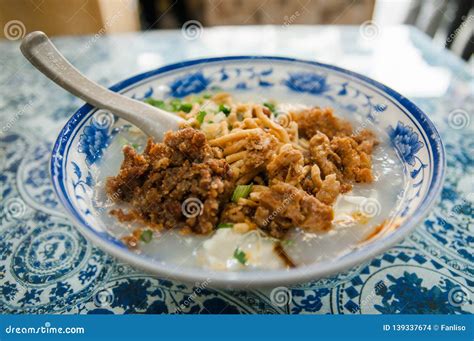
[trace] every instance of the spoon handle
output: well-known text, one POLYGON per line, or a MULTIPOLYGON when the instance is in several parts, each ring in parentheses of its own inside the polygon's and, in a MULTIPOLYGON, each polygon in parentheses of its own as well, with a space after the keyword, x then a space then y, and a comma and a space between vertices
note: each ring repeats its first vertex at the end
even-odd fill
POLYGON ((180 117, 155 107, 114 92, 96 83, 85 76, 65 59, 50 40, 44 32, 36 31, 27 35, 23 40, 20 47, 22 53, 29 61, 35 67, 54 82, 72 94, 80 98, 94 106, 101 109, 107 110, 113 113, 135 125, 147 134, 156 138, 161 139, 166 131, 171 130, 177 130, 180 123, 185 122, 180 117))

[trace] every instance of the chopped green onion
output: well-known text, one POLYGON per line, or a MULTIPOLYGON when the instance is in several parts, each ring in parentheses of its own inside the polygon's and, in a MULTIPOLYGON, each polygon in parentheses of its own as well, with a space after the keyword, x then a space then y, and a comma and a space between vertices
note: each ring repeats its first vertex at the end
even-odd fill
POLYGON ((205 99, 209 99, 213 96, 211 94, 207 93, 205 94, 204 94, 201 96, 205 99))
POLYGON ((247 260, 246 253, 238 248, 236 248, 234 252, 233 257, 238 260, 238 262, 244 265, 246 264, 247 260))
POLYGON ((199 123, 202 124, 204 120, 204 118, 207 114, 207 112, 203 111, 199 111, 199 113, 198 113, 196 118, 199 123))
POLYGON ((180 110, 182 103, 180 99, 174 99, 170 101, 170 106, 171 104, 172 111, 174 111, 176 112, 180 110))
POLYGON ((275 105, 271 103, 265 102, 267 103, 263 103, 264 106, 268 108, 271 112, 275 112, 275 105))
POLYGON ((190 112, 193 106, 191 103, 185 103, 180 106, 180 111, 182 111, 188 113, 190 112))
POLYGON ((282 241, 281 244, 286 247, 288 247, 294 244, 294 241, 290 239, 286 239, 282 241))
POLYGON ((152 240, 153 232, 150 230, 146 230, 141 233, 140 238, 143 242, 148 243, 152 240))
POLYGON ((252 190, 253 184, 249 184, 251 185, 238 185, 235 189, 233 193, 232 198, 231 200, 234 202, 239 202, 237 201, 241 198, 247 198, 249 194, 250 194, 252 190))
POLYGON ((235 225, 232 223, 221 223, 217 225, 218 230, 220 228, 231 228, 235 225))
POLYGON ((141 146, 137 143, 132 143, 131 146, 135 149, 137 149, 141 146))
POLYGON ((151 98, 147 98, 146 100, 145 98, 145 103, 149 104, 155 107, 157 107, 163 109, 166 107, 165 102, 162 100, 158 100, 151 98))
POLYGON ((220 103, 219 110, 219 111, 224 113, 227 117, 230 114, 231 110, 227 105, 221 104, 220 103))

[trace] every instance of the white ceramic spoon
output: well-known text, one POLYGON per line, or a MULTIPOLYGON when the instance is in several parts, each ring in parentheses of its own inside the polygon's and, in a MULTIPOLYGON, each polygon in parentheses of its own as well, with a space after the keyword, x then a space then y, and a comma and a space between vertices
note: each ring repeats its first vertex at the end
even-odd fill
POLYGON ((173 114, 147 104, 116 93, 94 82, 86 77, 65 59, 65 58, 57 49, 44 32, 36 31, 27 35, 22 41, 20 48, 23 54, 29 61, 33 65, 41 72, 57 84, 72 94, 80 98, 94 106, 111 112, 135 125, 147 134, 158 140, 161 140, 165 132, 171 130, 177 130, 179 126, 184 120, 173 114))

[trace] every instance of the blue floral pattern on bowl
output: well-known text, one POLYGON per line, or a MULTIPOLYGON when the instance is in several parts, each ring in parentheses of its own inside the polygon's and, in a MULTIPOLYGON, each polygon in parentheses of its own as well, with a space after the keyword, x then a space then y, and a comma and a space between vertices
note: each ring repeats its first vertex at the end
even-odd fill
MULTIPOLYGON (((205 76, 202 71, 192 72, 175 78, 168 84, 169 90, 168 94, 173 97, 181 98, 192 94, 196 94, 208 90, 218 90, 224 88, 228 88, 231 83, 230 89, 237 90, 245 90, 254 89, 260 87, 264 88, 274 86, 273 82, 267 79, 273 74, 273 68, 266 68, 259 70, 252 66, 244 67, 223 67, 210 73, 205 76)), ((150 89, 140 98, 145 98, 149 97, 154 93, 154 89, 150 89)))
POLYGON ((306 72, 300 72, 296 73, 290 73, 288 79, 284 80, 284 84, 289 88, 295 91, 309 93, 315 95, 321 94, 329 90, 329 87, 326 82, 326 76, 321 74, 306 72))
MULTIPOLYGON (((374 102, 374 96, 360 90, 356 84, 345 81, 336 81, 332 79, 328 83, 328 75, 324 73, 306 72, 289 72, 282 75, 275 75, 273 67, 246 66, 242 67, 224 66, 216 70, 210 71, 205 74, 201 71, 193 72, 173 78, 168 87, 167 96, 182 98, 189 95, 205 91, 221 90, 232 91, 240 91, 262 89, 282 86, 297 93, 323 97, 334 103, 343 103, 342 107, 348 111, 365 115, 372 122, 376 122, 378 115, 384 112, 387 108, 387 104, 374 102), (283 79, 275 79, 279 76, 283 79)), ((141 94, 133 93, 132 98, 143 99, 156 95, 155 89, 150 87, 141 94)))
POLYGON ((110 126, 112 125, 114 118, 112 114, 106 113, 100 113, 100 115, 95 115, 91 120, 90 124, 85 127, 79 139, 78 148, 78 152, 85 154, 85 160, 90 165, 94 164, 97 160, 101 158, 103 151, 108 145, 113 135, 110 131, 110 126))
POLYGON ((415 164, 415 156, 418 151, 423 147, 423 143, 419 141, 419 137, 417 133, 413 131, 412 127, 405 125, 401 122, 398 122, 395 128, 390 126, 388 129, 388 133, 391 141, 394 147, 399 153, 403 160, 407 163, 412 166, 415 164))
POLYGON ((184 75, 180 77, 173 81, 170 85, 170 94, 174 97, 181 98, 189 95, 194 93, 198 93, 204 91, 208 86, 210 82, 203 74, 202 72, 198 71, 197 72, 184 75))

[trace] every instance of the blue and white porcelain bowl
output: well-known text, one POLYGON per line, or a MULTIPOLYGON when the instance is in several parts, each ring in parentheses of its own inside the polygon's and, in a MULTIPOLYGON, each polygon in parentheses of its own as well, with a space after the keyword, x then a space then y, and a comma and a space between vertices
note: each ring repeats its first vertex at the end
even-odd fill
MULTIPOLYGON (((86 104, 74 114, 60 133, 54 147, 51 162, 51 173, 55 189, 59 198, 75 225, 87 238, 107 252, 135 266, 165 278, 172 278, 188 282, 205 282, 212 286, 245 287, 288 285, 330 276, 368 260, 392 246, 410 233, 426 215, 434 202, 441 188, 445 169, 445 156, 440 136, 427 116, 409 100, 387 87, 364 76, 330 65, 279 57, 261 57, 237 56, 189 61, 167 66, 129 78, 115 85, 110 89, 137 99, 154 98, 165 99, 175 97, 181 98, 192 94, 219 89, 243 98, 252 99, 257 102, 270 98, 307 105, 330 106, 335 108, 337 114, 351 119, 357 128, 368 126, 378 128, 380 140, 385 140, 396 152, 403 166, 403 190, 400 194, 400 200, 394 212, 398 227, 390 232, 339 256, 289 270, 263 270, 232 272, 212 271, 200 267, 182 266, 130 251, 110 229, 110 221, 105 222, 101 210, 95 203, 97 186, 103 186, 97 179, 101 173, 116 174, 122 158, 120 149, 111 148, 129 124, 115 116, 86 104)), ((337 249, 337 239, 333 244, 337 249)))

